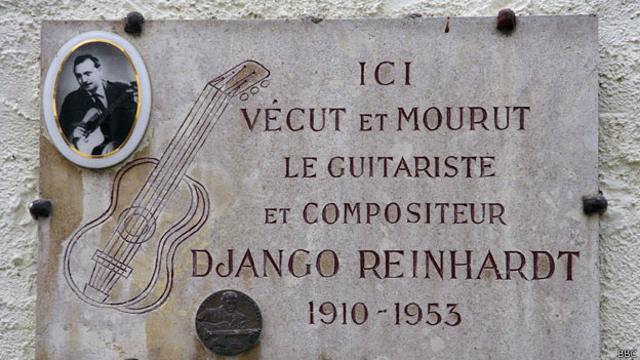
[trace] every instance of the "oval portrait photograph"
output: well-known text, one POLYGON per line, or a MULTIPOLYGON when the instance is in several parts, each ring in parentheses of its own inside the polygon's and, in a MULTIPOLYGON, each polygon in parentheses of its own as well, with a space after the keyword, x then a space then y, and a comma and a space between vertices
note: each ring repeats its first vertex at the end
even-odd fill
POLYGON ((57 53, 49 68, 43 90, 43 104, 44 120, 50 137, 57 149, 69 160, 80 166, 94 168, 101 168, 114 165, 125 159, 135 150, 142 138, 148 124, 151 102, 149 77, 141 57, 135 48, 127 41, 115 34, 105 32, 95 31, 81 34, 68 41, 57 53))

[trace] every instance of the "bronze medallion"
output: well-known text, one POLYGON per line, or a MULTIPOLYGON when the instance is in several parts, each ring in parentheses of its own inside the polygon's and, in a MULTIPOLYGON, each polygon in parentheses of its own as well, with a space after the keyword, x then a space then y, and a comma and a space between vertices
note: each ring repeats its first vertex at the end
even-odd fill
POLYGON ((260 336, 262 328, 261 312, 256 303, 248 296, 241 292, 227 289, 215 293, 206 298, 198 309, 195 322, 196 330, 199 338, 205 347, 216 354, 228 356, 239 354, 252 348, 257 342, 260 336))

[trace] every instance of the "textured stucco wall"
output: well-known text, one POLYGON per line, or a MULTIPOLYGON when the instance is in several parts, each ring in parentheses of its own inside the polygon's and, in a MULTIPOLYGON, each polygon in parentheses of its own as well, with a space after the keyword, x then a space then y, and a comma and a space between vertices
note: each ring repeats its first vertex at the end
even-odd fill
POLYGON ((37 197, 37 182, 39 118, 39 99, 38 88, 40 83, 39 52, 40 22, 45 19, 119 19, 132 10, 141 11, 147 19, 270 18, 296 18, 308 15, 330 18, 359 17, 400 17, 410 13, 421 13, 426 16, 494 16, 500 8, 511 7, 520 15, 537 14, 597 14, 599 18, 600 142, 600 187, 611 203, 601 223, 601 310, 603 358, 615 358, 615 350, 622 348, 640 349, 640 212, 640 105, 640 2, 636 0, 601 1, 537 0, 500 1, 470 0, 378 0, 333 0, 315 1, 275 0, 226 0, 210 1, 194 0, 134 1, 0 0, 0 205, 0 329, 0 359, 31 359, 34 353, 36 254, 36 225, 27 212, 27 203, 37 197))

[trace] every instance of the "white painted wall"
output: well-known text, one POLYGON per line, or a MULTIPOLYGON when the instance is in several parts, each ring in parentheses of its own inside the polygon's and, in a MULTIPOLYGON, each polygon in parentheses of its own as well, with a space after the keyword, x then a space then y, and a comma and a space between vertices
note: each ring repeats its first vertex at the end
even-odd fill
POLYGON ((132 10, 140 11, 149 19, 297 18, 307 15, 329 18, 362 17, 400 17, 410 13, 420 13, 426 16, 495 16, 500 8, 512 7, 518 15, 569 14, 598 14, 600 37, 600 187, 611 203, 608 212, 602 217, 601 240, 601 305, 603 359, 615 358, 617 349, 640 348, 640 1, 636 0, 548 0, 488 0, 326 0, 308 1, 282 0, 166 0, 162 1, 136 0, 115 0, 102 2, 95 0, 0 0, 0 337, 0 359, 30 359, 34 357, 36 276, 36 225, 27 211, 27 204, 38 196, 39 87, 41 76, 39 64, 40 22, 45 19, 77 19, 82 20, 119 19, 132 10))

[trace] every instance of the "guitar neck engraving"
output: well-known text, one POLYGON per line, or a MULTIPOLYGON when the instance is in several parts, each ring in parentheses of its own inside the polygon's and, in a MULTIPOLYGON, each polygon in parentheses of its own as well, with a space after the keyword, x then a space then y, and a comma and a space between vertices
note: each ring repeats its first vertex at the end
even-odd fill
MULTIPOLYGON (((159 166, 149 175, 143 191, 150 192, 152 197, 161 199, 172 193, 180 179, 193 161, 226 108, 229 102, 226 96, 210 85, 207 85, 195 103, 185 121, 169 144, 160 158, 159 166)), ((152 212, 158 211, 162 204, 158 203, 148 209, 152 212)))

